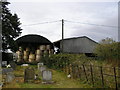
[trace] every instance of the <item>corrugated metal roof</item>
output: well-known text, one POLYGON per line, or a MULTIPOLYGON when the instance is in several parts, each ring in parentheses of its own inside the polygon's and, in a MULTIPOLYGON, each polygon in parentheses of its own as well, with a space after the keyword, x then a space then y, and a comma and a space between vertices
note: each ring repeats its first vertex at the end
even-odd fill
MULTIPOLYGON (((87 38, 92 41, 98 44, 99 43, 91 39, 86 36, 81 36, 83 37, 75 37, 63 39, 66 40, 74 39, 83 38, 87 38)), ((59 40, 52 43, 57 43, 63 40, 59 40)))

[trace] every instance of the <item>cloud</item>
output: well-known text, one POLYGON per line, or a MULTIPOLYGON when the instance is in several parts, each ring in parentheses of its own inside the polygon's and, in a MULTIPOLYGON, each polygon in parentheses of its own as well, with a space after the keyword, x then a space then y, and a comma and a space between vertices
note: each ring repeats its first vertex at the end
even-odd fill
MULTIPOLYGON (((94 23, 96 24, 111 25, 116 26, 117 24, 117 3, 109 2, 99 2, 101 3, 95 2, 91 2, 87 3, 83 2, 67 2, 51 3, 47 3, 29 2, 11 2, 10 6, 9 7, 12 12, 14 12, 18 14, 18 17, 20 17, 20 20, 23 25, 27 25, 31 24, 38 23, 60 20, 63 19, 78 22, 94 23)), ((65 32, 65 38, 69 37, 87 35, 85 36, 89 36, 97 41, 98 41, 106 36, 108 36, 112 37, 116 39, 117 36, 116 35, 117 29, 115 29, 99 27, 88 25, 78 23, 74 23, 66 22, 65 20, 65 28, 64 26, 65 32)), ((61 39, 61 21, 54 23, 43 24, 27 26, 26 27, 22 26, 23 30, 22 32, 22 36, 28 34, 37 34, 42 35, 48 38, 49 40, 54 41, 61 39)))

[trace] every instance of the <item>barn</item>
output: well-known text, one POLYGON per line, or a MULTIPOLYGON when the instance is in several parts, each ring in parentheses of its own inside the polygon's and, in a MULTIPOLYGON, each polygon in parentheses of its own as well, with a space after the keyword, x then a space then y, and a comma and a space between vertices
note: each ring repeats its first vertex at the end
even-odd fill
MULTIPOLYGON (((95 48, 95 47, 98 43, 91 39, 85 36, 81 37, 68 38, 63 40, 63 53, 71 53, 76 54, 81 53, 88 54, 88 55, 92 54, 95 48)), ((55 42, 54 41, 54 46, 60 49, 61 52, 62 50, 62 40, 60 40, 55 42)))
POLYGON ((41 58, 45 56, 45 55, 49 55, 49 57, 52 53, 53 55, 54 50, 53 43, 46 38, 42 36, 34 34, 29 34, 24 36, 23 36, 17 39, 16 42, 18 46, 18 50, 16 51, 17 57, 17 62, 27 63, 40 62, 41 58))

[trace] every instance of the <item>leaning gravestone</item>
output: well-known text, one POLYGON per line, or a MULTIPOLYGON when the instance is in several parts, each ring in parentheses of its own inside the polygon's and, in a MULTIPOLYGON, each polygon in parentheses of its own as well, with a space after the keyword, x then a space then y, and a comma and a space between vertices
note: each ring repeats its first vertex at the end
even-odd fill
POLYGON ((5 80, 5 83, 9 83, 13 81, 15 78, 14 74, 12 73, 14 72, 11 72, 7 73, 5 80))
POLYGON ((34 81, 35 73, 34 68, 29 67, 25 69, 24 76, 24 82, 29 82, 27 83, 32 82, 34 81))
POLYGON ((44 70, 42 73, 42 77, 43 83, 52 83, 52 72, 49 70, 44 70))

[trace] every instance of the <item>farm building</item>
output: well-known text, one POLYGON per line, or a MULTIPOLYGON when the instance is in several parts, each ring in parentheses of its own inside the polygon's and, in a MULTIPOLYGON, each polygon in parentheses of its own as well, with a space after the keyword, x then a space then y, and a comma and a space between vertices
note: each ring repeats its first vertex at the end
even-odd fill
MULTIPOLYGON (((77 53, 92 54, 93 52, 95 47, 98 43, 89 38, 85 36, 81 37, 79 37, 64 39, 63 42, 63 52, 66 53, 77 53)), ((61 52, 62 50, 62 40, 60 40, 55 42, 54 41, 54 46, 60 49, 61 52)))
POLYGON ((17 62, 31 63, 34 62, 40 62, 41 58, 42 57, 46 55, 50 55, 49 56, 54 53, 53 48, 54 48, 52 43, 46 38, 42 36, 34 34, 28 34, 30 35, 26 35, 21 37, 16 40, 17 46, 18 44, 18 49, 16 53, 17 53, 17 62))

